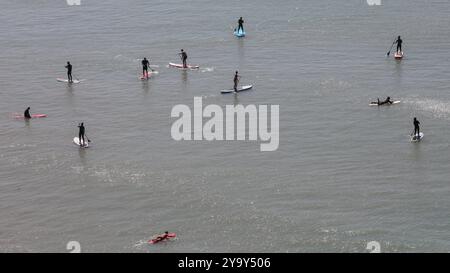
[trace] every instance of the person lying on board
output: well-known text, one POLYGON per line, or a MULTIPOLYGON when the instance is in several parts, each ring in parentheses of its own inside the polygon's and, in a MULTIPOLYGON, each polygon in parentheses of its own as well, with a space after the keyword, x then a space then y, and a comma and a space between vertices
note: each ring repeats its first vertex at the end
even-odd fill
POLYGON ((385 101, 380 101, 378 97, 377 100, 377 104, 380 105, 387 104, 391 104, 394 102, 392 101, 391 101, 389 96, 388 96, 385 101))

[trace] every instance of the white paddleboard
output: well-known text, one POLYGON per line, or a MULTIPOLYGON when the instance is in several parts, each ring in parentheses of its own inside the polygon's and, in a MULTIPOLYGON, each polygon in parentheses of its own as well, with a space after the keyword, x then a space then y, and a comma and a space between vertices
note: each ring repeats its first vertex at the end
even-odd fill
POLYGON ((372 106, 382 106, 386 105, 387 106, 400 103, 402 101, 393 101, 393 103, 391 104, 387 103, 380 105, 379 105, 375 102, 372 102, 368 105, 372 106))
MULTIPOLYGON (((62 82, 69 83, 68 79, 59 78, 55 79, 59 82, 62 82)), ((84 80, 78 80, 74 79, 71 83, 79 83, 84 80)))
POLYGON ((418 142, 422 140, 424 136, 424 133, 422 132, 419 133, 419 137, 418 139, 417 135, 412 136, 411 134, 411 142, 418 142))
MULTIPOLYGON (((185 68, 184 68, 182 64, 170 63, 169 62, 169 66, 175 67, 181 69, 187 69, 185 68)), ((187 65, 187 68, 190 69, 197 69, 200 67, 196 65, 187 65)))
MULTIPOLYGON (((245 85, 237 88, 237 92, 246 91, 252 89, 252 85, 245 85)), ((234 89, 231 89, 227 90, 221 90, 221 93, 231 93, 235 92, 234 89)))
POLYGON ((85 136, 85 144, 84 146, 80 146, 80 139, 78 137, 74 137, 73 140, 74 144, 75 144, 80 147, 83 148, 88 148, 89 146, 87 138, 85 136))

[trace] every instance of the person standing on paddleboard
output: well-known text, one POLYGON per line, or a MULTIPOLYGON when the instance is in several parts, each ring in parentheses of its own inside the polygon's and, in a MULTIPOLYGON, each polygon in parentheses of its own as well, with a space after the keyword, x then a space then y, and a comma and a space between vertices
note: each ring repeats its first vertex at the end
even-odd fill
POLYGON ((148 77, 148 67, 150 66, 149 62, 146 58, 145 56, 143 60, 142 61, 143 71, 143 75, 144 79, 146 77, 148 77))
POLYGON ((182 60, 183 66, 183 68, 187 68, 187 59, 188 57, 186 53, 182 48, 181 51, 179 54, 182 60))
POLYGON ((420 123, 416 118, 415 116, 413 121, 414 127, 414 135, 417 135, 415 136, 420 137, 420 126, 419 128, 420 123))
POLYGON ((397 40, 395 42, 397 45, 397 53, 401 53, 402 51, 402 42, 403 42, 400 36, 398 36, 397 40))
POLYGON ((237 87, 239 82, 240 76, 238 75, 238 71, 235 72, 234 81, 234 91, 237 92, 237 87))
POLYGON ((68 69, 67 70, 68 82, 72 83, 73 82, 72 77, 72 66, 69 61, 68 61, 66 66, 64 67, 68 69))
POLYGON ((238 19, 238 24, 237 33, 239 33, 239 30, 242 30, 243 33, 244 31, 243 25, 244 21, 242 17, 240 17, 239 21, 238 19))
POLYGON ((85 146, 85 130, 84 123, 80 123, 78 127, 79 127, 79 142, 81 147, 85 146))
POLYGON ((24 114, 24 118, 29 119, 31 118, 31 116, 29 112, 30 111, 30 107, 29 107, 25 110, 24 114))

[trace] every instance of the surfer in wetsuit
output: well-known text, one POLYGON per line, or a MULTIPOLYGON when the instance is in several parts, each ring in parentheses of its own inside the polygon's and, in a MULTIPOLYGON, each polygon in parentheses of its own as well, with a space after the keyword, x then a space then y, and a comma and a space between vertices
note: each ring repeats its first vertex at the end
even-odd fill
POLYGON ((238 75, 238 71, 235 72, 234 81, 234 91, 237 92, 237 86, 239 82, 240 76, 238 75))
POLYGON ((84 123, 80 123, 79 128, 79 142, 81 147, 84 146, 85 146, 85 130, 84 123))
POLYGON ((24 118, 29 119, 31 118, 31 116, 29 112, 30 111, 30 107, 29 107, 25 110, 24 114, 24 118))
POLYGON ((394 43, 398 44, 397 45, 397 53, 401 53, 402 51, 402 42, 403 42, 400 36, 399 35, 397 39, 394 43))
POLYGON ((183 68, 187 68, 187 64, 186 61, 188 57, 186 53, 182 48, 181 51, 179 54, 182 60, 183 66, 183 68))
POLYGON ((162 235, 157 236, 155 239, 155 243, 161 241, 162 241, 169 238, 169 233, 168 231, 164 231, 166 232, 162 235))
POLYGON ((379 98, 377 98, 377 104, 380 105, 387 104, 385 103, 391 104, 394 102, 392 101, 391 101, 389 96, 388 96, 385 101, 380 102, 379 98))
POLYGON ((72 77, 72 66, 69 61, 68 61, 66 66, 64 67, 68 69, 67 70, 68 81, 71 83, 73 82, 72 77))
POLYGON ((241 31, 244 32, 243 25, 244 21, 242 17, 240 17, 239 21, 238 19, 238 24, 237 33, 239 33, 239 30, 243 30, 241 31))
POLYGON ((144 79, 146 77, 148 77, 148 67, 150 66, 149 62, 146 58, 145 56, 143 60, 142 61, 143 71, 143 75, 144 79))
POLYGON ((414 135, 416 135, 419 139, 420 137, 420 129, 419 127, 420 123, 416 118, 415 116, 413 121, 414 127, 414 135))

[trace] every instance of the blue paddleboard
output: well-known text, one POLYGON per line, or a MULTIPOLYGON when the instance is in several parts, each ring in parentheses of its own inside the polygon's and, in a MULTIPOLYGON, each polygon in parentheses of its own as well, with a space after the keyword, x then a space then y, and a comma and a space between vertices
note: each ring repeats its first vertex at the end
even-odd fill
POLYGON ((244 30, 243 32, 240 28, 239 31, 239 33, 235 28, 234 34, 235 36, 240 37, 244 37, 246 34, 244 30))

